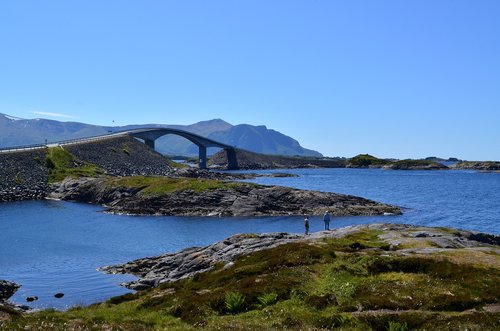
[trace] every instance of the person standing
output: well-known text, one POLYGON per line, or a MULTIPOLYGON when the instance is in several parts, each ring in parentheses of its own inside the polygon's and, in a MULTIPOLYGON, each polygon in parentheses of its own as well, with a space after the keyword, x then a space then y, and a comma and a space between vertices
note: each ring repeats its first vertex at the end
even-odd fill
POLYGON ((326 211, 324 215, 323 219, 325 226, 325 230, 330 230, 329 225, 330 227, 330 215, 328 211, 326 211))
POLYGON ((305 231, 305 235, 308 235, 309 234, 309 230, 310 228, 308 216, 306 214, 304 221, 305 231))

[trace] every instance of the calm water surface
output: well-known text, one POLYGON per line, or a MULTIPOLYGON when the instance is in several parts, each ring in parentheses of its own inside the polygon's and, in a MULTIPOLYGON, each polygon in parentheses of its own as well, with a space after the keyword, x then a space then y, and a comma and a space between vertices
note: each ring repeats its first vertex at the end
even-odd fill
MULTIPOLYGON (((39 300, 30 306, 37 308, 52 307, 62 309, 76 305, 88 305, 129 291, 118 284, 134 276, 108 275, 95 271, 100 266, 125 262, 136 258, 176 251, 185 247, 206 245, 236 233, 281 231, 292 232, 303 232, 303 217, 241 218, 128 216, 104 214, 100 206, 56 201, 29 201, 0 204, 0 278, 22 283, 21 288, 11 300, 24 304, 26 296, 38 296, 39 300), (55 299, 52 295, 58 292, 66 293, 63 299, 55 299)), ((354 224, 378 222, 391 222, 463 228, 498 234, 500 230, 500 174, 465 171, 395 171, 348 169, 300 169, 278 171, 298 174, 298 178, 259 178, 254 182, 351 194, 405 207, 405 213, 401 216, 369 217, 349 217, 335 218, 333 224, 338 227, 354 224)), ((321 230, 321 218, 312 218, 311 231, 321 230)))

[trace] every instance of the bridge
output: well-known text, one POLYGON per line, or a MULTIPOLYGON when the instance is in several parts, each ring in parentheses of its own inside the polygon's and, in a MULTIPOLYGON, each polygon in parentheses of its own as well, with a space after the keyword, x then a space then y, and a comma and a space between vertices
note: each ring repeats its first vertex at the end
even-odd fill
POLYGON ((184 130, 165 128, 147 128, 145 129, 139 129, 127 131, 127 134, 139 139, 143 140, 146 145, 153 149, 155 148, 155 140, 165 135, 170 134, 178 135, 187 139, 199 147, 199 169, 206 169, 207 165, 207 147, 216 147, 224 149, 226 153, 228 162, 228 169, 237 169, 238 167, 236 156, 235 147, 225 144, 216 141, 184 130))
POLYGON ((199 169, 207 169, 207 147, 216 147, 224 149, 226 153, 228 162, 228 169, 238 169, 235 147, 225 144, 216 141, 187 131, 170 128, 162 128, 154 127, 152 128, 145 128, 130 130, 120 131, 103 135, 69 140, 57 141, 44 144, 39 144, 0 148, 0 153, 19 151, 26 150, 40 149, 48 147, 52 147, 76 144, 102 140, 125 135, 128 135, 141 140, 149 147, 155 149, 155 140, 165 135, 172 134, 186 138, 197 146, 199 150, 199 169))

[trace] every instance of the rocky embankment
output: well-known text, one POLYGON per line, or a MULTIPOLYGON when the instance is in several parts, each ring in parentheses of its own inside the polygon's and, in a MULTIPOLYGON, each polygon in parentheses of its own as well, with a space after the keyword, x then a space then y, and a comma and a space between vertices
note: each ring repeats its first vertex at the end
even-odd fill
POLYGON ((440 163, 434 162, 429 162, 417 160, 411 160, 407 161, 403 160, 395 162, 382 166, 382 169, 391 170, 446 170, 450 168, 440 163))
MULTIPOLYGON (((72 166, 77 167, 87 163, 95 164, 105 174, 113 176, 151 175, 174 175, 175 170, 170 167, 166 158, 129 136, 122 136, 96 141, 57 147, 65 149, 74 159, 72 166)), ((51 192, 48 184, 49 172, 47 165, 47 149, 37 149, 37 150, 0 153, 0 202, 22 200, 41 199, 46 197, 51 192)))
POLYGON ((132 214, 180 215, 189 216, 267 216, 290 215, 319 215, 328 210, 333 216, 358 215, 368 215, 397 214, 401 213, 400 208, 354 196, 273 186, 265 186, 248 183, 213 181, 206 180, 201 183, 207 187, 199 189, 200 182, 196 179, 189 181, 185 179, 159 178, 132 178, 117 181, 87 178, 65 180, 51 193, 50 198, 93 203, 106 205, 110 212, 132 214), (170 190, 164 191, 168 187, 176 187, 170 190), (178 186, 185 185, 185 189, 178 186), (129 184, 134 181, 134 185, 129 184))
POLYGON ((97 165, 100 168, 108 175, 117 176, 150 175, 148 176, 158 175, 167 176, 172 174, 173 170, 169 165, 166 158, 130 136, 121 136, 108 139, 90 142, 64 146, 65 149, 79 160, 97 165))
POLYGON ((464 170, 468 170, 489 171, 500 171, 500 162, 496 161, 462 161, 451 166, 449 167, 453 169, 464 170))
MULTIPOLYGON (((473 249, 486 246, 491 246, 500 254, 500 237, 488 234, 459 230, 447 230, 440 228, 421 227, 408 225, 388 224, 372 224, 347 227, 328 231, 317 232, 310 235, 279 233, 257 234, 239 234, 205 247, 193 247, 176 252, 153 257, 140 259, 120 265, 102 267, 102 271, 109 273, 133 274, 139 277, 138 280, 122 284, 131 289, 139 290, 157 286, 163 283, 191 277, 198 273, 209 271, 222 264, 226 268, 230 268, 236 258, 274 247, 295 242, 319 242, 324 239, 331 238, 341 238, 367 230, 373 230, 383 232, 378 238, 387 244, 385 249, 395 251, 397 250, 399 255, 418 254, 429 254, 439 252, 445 252, 450 249, 459 248, 466 248, 473 249)), ((357 250, 364 249, 362 245, 353 244, 352 249, 357 250)))
POLYGON ((33 150, 29 151, 19 151, 7 153, 0 153, 0 202, 33 199, 39 199, 45 197, 48 192, 48 174, 45 161, 45 150, 33 150))
MULTIPOLYGON (((334 168, 345 167, 345 160, 338 158, 327 158, 282 156, 261 154, 236 149, 236 156, 239 169, 255 170, 262 169, 274 169, 297 168, 334 168)), ((210 160, 211 165, 216 167, 225 169, 227 166, 227 156, 225 151, 220 151, 212 156, 210 160)))

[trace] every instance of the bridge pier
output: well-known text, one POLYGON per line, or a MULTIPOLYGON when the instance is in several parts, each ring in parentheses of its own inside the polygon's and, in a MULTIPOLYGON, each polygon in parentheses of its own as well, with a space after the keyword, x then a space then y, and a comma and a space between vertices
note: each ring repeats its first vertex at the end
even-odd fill
POLYGON ((236 150, 233 148, 227 148, 226 150, 225 148, 227 159, 228 165, 227 163, 228 170, 237 170, 238 168, 238 166, 236 154, 236 150))
POLYGON ((149 139, 144 139, 144 141, 146 145, 147 146, 153 149, 154 151, 155 147, 155 140, 149 139))
POLYGON ((199 169, 206 169, 207 167, 207 148, 204 146, 199 145, 199 169))

